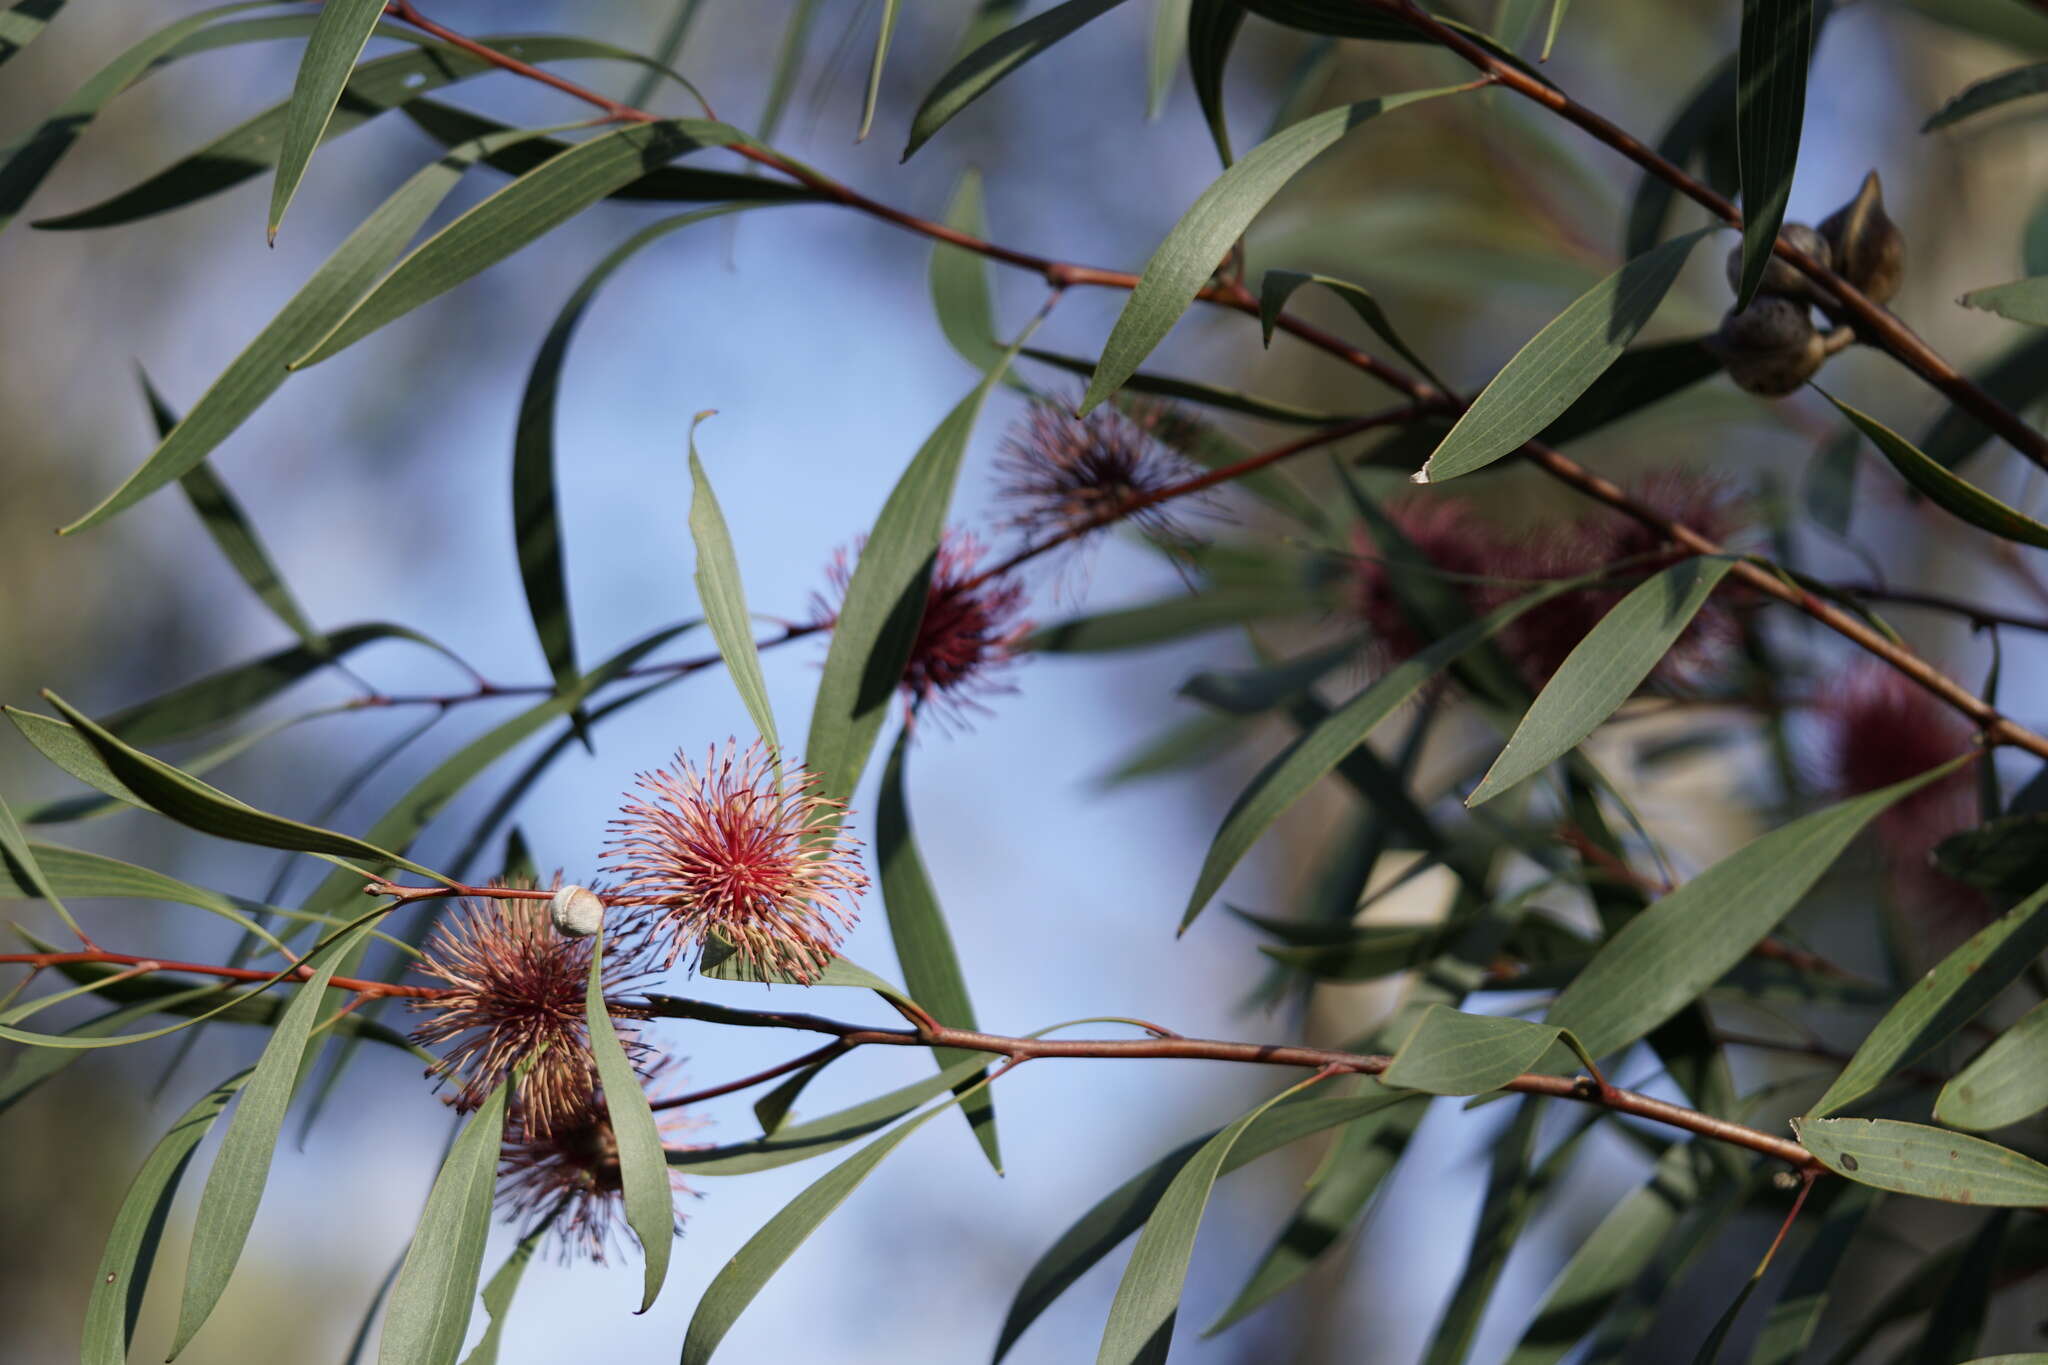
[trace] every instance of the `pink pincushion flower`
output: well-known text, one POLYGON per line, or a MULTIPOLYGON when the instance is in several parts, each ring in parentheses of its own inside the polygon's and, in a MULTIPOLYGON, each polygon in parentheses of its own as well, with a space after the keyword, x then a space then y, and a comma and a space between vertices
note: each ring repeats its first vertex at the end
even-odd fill
MULTIPOLYGON (((1427 495, 1391 503, 1384 509, 1389 520, 1432 570, 1451 577, 1472 614, 1483 613, 1499 600, 1495 586, 1482 580, 1501 571, 1505 551, 1499 533, 1459 498, 1427 495)), ((1403 607, 1398 576, 1411 571, 1391 562, 1388 549, 1381 547, 1362 523, 1352 531, 1353 570, 1347 587, 1348 611, 1370 630, 1373 650, 1383 665, 1395 663, 1414 655, 1429 643, 1403 607)))
MULTIPOLYGON (((1060 533, 1079 534, 1106 527, 1133 504, 1187 480, 1201 472, 1155 433, 1180 434, 1180 419, 1163 405, 1142 407, 1131 413, 1104 404, 1085 417, 1076 417, 1063 402, 1042 399, 1034 403, 1006 437, 997 460, 999 498, 1014 509, 1009 523, 1033 542, 1060 533)), ((1170 545, 1185 544, 1192 539, 1174 504, 1137 507, 1127 518, 1153 539, 1170 545)))
POLYGON ((807 985, 829 964, 869 882, 859 863, 858 845, 839 832, 845 804, 819 796, 816 776, 793 768, 778 771, 766 747, 757 742, 739 756, 729 741, 722 756, 714 747, 701 770, 677 754, 674 768, 638 776, 641 799, 627 798, 606 855, 621 880, 610 896, 615 903, 650 907, 668 939, 668 964, 688 950, 696 959, 715 936, 731 946, 745 962, 762 974, 782 974, 807 985))

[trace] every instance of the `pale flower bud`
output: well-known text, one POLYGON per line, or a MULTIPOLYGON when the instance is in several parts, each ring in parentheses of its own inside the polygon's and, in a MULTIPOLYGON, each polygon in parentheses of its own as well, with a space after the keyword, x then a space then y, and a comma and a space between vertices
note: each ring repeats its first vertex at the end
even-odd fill
POLYGON ((588 937, 596 934, 603 927, 604 907, 599 897, 587 888, 572 884, 562 886, 554 893, 550 905, 552 923, 558 932, 569 937, 588 937))

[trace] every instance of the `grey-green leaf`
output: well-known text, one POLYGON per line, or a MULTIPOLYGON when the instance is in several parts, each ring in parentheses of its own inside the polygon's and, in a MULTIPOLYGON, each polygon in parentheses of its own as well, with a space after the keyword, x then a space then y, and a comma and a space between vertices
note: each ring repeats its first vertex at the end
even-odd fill
POLYGON ((644 1259, 643 1300, 637 1312, 644 1313, 653 1305, 666 1276, 675 1234, 675 1213, 662 1139, 639 1075, 625 1052, 606 1008, 602 977, 604 938, 601 930, 592 953, 585 999, 585 1014, 592 1052, 617 1147, 622 1198, 627 1222, 641 1245, 644 1259))
POLYGON ((1513 787, 1577 746, 1633 694, 1690 624, 1735 561, 1723 558, 1691 558, 1665 569, 1630 592, 1573 649, 1518 724, 1509 741, 1465 803, 1473 807, 1513 787))
POLYGON ((1259 299, 1260 320, 1265 343, 1269 346, 1279 317, 1292 295, 1305 284, 1320 285, 1338 296, 1371 332, 1391 347, 1432 383, 1443 388, 1443 380, 1402 340, 1376 298, 1361 286, 1331 276, 1285 270, 1268 270, 1262 280, 1259 299))
POLYGON ((955 115, 1020 66, 1087 23, 1115 7, 1123 0, 1069 0, 998 34, 962 57, 941 77, 915 113, 902 159, 906 160, 955 115))
POLYGON ((512 1301, 520 1282, 540 1243, 551 1231, 545 1222, 523 1238, 483 1288, 481 1298, 489 1317, 488 1326, 473 1349, 463 1360, 463 1365, 496 1365, 504 1328, 512 1301))
POLYGON ((726 522, 696 448, 693 421, 688 455, 693 491, 688 520, 696 552, 695 582, 701 607, 735 686, 759 734, 779 753, 780 743, 746 603, 737 557, 726 522))
POLYGON ((2048 326, 2048 276, 2035 276, 2010 283, 1976 290, 1964 294, 1959 301, 1965 306, 1991 312, 2011 320, 2036 326, 2048 326))
POLYGON ((1414 477, 1417 483, 1440 482, 1479 470, 1515 450, 1558 418, 1612 365, 1657 308, 1697 244, 1717 229, 1705 228, 1658 245, 1634 259, 1581 296, 1518 351, 1473 402, 1414 477))
POLYGON ((2048 526, 2032 519, 1955 474, 1888 427, 1822 390, 1823 394, 1867 437, 1910 484, 1939 506, 1963 520, 2009 540, 2048 549, 2048 526))
POLYGON ((1951 98, 1923 123, 1921 131, 1927 133, 1947 127, 1979 113, 2017 99, 2048 91, 2048 63, 2035 63, 1976 81, 1951 98))
POLYGON ((1370 99, 1313 115, 1259 144, 1212 183, 1178 221, 1153 254, 1113 328, 1080 407, 1084 414, 1123 386, 1184 313, 1232 245, 1261 210, 1303 168, 1355 128, 1384 112, 1467 88, 1453 86, 1370 99))
POLYGON ((318 950, 323 958, 309 979, 297 987, 245 1085, 209 1175, 197 1211, 179 1315, 170 1355, 179 1355, 212 1312, 239 1259, 265 1189, 274 1150, 327 989, 341 959, 370 933, 369 924, 339 934, 318 950))
POLYGON ((1988 1207, 2048 1207, 2048 1166, 1985 1140, 1932 1127, 1893 1120, 1793 1118, 1794 1135, 1825 1166, 1848 1179, 1877 1188, 1941 1201, 1988 1207))
POLYGON ((16 4, 0 14, 0 64, 4 64, 37 38, 65 4, 65 0, 17 0, 16 4))
POLYGON ((1955 771, 1961 760, 1811 814, 1755 839, 1629 920, 1576 976, 1547 1013, 1545 1022, 1572 1030, 1592 1056, 1608 1055, 1642 1037, 1676 1014, 1732 968, 1791 911, 1869 821, 1912 792, 1955 771))
POLYGON ((1744 217, 1743 266, 1735 307, 1747 307, 1760 285, 1784 217, 1799 151, 1814 27, 1812 0, 1744 0, 1738 54, 1736 116, 1738 159, 1744 217))
POLYGON ((870 132, 877 106, 886 58, 891 44, 900 6, 900 0, 882 0, 882 9, 876 42, 870 63, 856 140, 864 140, 870 132))
MULTIPOLYGON (((1005 349, 996 339, 996 322, 985 257, 941 241, 935 244, 929 270, 929 287, 940 328, 950 345, 979 372, 986 373, 1000 362, 1005 349)), ((970 167, 962 176, 945 214, 945 224, 977 238, 986 238, 980 173, 970 167)))
POLYGON ((461 1129, 437 1174, 414 1236, 393 1287, 379 1346, 379 1365, 454 1365, 464 1339, 481 1273, 510 1081, 497 1087, 461 1129))
POLYGON ((1560 1040, 1562 1029, 1516 1018, 1468 1014, 1443 1004, 1428 1006, 1380 1079, 1388 1086, 1439 1095, 1473 1095, 1499 1089, 1518 1076, 1531 1071, 1560 1040))
POLYGON ((1933 1113, 1944 1125, 1980 1131, 2004 1127, 2048 1108, 2048 1001, 2041 1002, 2014 1023, 1941 1088, 1933 1113))
POLYGON ((300 62, 282 138, 267 223, 267 236, 272 242, 317 144, 322 140, 349 76, 384 10, 383 0, 325 0, 300 62))

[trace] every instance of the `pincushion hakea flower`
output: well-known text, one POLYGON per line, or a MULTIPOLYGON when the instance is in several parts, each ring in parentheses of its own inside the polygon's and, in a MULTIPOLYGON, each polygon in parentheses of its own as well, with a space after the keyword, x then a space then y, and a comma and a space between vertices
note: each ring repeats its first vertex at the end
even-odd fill
MULTIPOLYGON (((1060 533, 1079 534, 1106 527, 1135 502, 1157 494, 1201 472, 1154 433, 1172 428, 1177 419, 1163 406, 1130 413, 1106 405, 1078 418, 1062 402, 1040 399, 1006 437, 997 459, 999 499, 1015 509, 1008 522, 1033 542, 1060 533)), ((1172 506, 1157 504, 1131 510, 1126 518, 1155 540, 1170 545, 1189 543, 1192 537, 1172 506)))
MULTIPOLYGON (((982 580, 978 567, 985 552, 981 542, 968 531, 948 530, 942 538, 934 562, 925 609, 900 686, 914 715, 929 710, 943 720, 959 721, 969 711, 986 710, 976 696, 1011 690, 995 676, 1014 660, 1033 623, 1021 617, 1025 598, 1023 586, 1005 575, 982 580)), ((851 558, 842 550, 827 569, 830 597, 814 597, 814 620, 828 628, 835 622, 853 572, 851 558)), ((864 545, 864 538, 853 547, 856 557, 864 545)))
MULTIPOLYGON (((530 1130, 541 1134, 573 1115, 592 1089, 594 1068, 585 1013, 586 988, 595 939, 565 938, 554 929, 546 900, 464 900, 437 926, 417 970, 447 984, 447 994, 408 1002, 431 1015, 412 1035, 423 1046, 450 1044, 432 1073, 453 1089, 446 1099, 461 1112, 473 1111, 522 1061, 526 1065, 513 1094, 530 1130)), ((604 939, 603 987, 608 995, 624 992, 653 974, 658 963, 646 915, 614 915, 604 939)), ((641 1044, 622 1034, 629 1056, 641 1052, 641 1044)))
POLYGON ((687 950, 698 957, 714 935, 732 946, 744 962, 761 973, 781 973, 808 985, 832 959, 869 880, 859 864, 858 845, 838 832, 845 804, 818 796, 816 776, 794 769, 777 770, 766 747, 758 742, 739 755, 729 740, 722 755, 714 747, 701 770, 677 754, 674 772, 659 770, 636 778, 643 799, 627 798, 606 855, 622 880, 611 894, 615 903, 650 907, 659 919, 670 965, 687 950))

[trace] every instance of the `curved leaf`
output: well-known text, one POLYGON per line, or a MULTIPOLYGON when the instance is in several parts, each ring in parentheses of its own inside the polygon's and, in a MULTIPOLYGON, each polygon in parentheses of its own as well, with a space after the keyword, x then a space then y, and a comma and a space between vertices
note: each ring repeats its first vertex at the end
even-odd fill
POLYGON ((512 1300, 525 1271, 540 1243, 550 1232, 551 1218, 523 1238, 483 1288, 481 1298, 489 1317, 489 1325, 474 1348, 463 1360, 463 1365, 497 1365, 498 1352, 504 1327, 512 1300))
POLYGON ((1967 522, 2019 543, 2048 548, 2048 528, 1966 481, 1917 448, 1887 426, 1820 390, 1880 451, 1907 482, 1945 510, 1967 522))
POLYGON ((1269 346, 1279 317, 1294 292, 1304 285, 1320 285, 1338 296, 1371 332, 1391 347, 1433 384, 1443 388, 1443 381, 1399 336, 1376 298, 1361 286, 1331 276, 1284 270, 1268 270, 1262 280, 1259 301, 1259 315, 1265 344, 1269 346))
POLYGON ((735 688, 739 693, 758 732, 778 754, 781 747, 747 608, 741 574, 727 524, 695 447, 695 425, 710 413, 699 413, 690 430, 688 459, 693 489, 688 521, 696 553, 695 583, 702 609, 735 688))
POLYGON ((1558 417, 1538 433, 1538 439, 1554 446, 1581 438, 1628 417, 1719 372, 1722 364, 1701 338, 1688 338, 1644 345, 1626 351, 1558 417))
POLYGON ((268 214, 267 237, 273 244, 281 222, 316 147, 322 139, 353 68, 384 11, 383 0, 328 0, 322 5, 299 66, 280 143, 277 170, 268 214))
POLYGON ((1414 477, 1417 483, 1440 482, 1481 469, 1520 447, 1567 411, 1615 361, 1654 312, 1699 242, 1719 229, 1709 227, 1668 241, 1637 257, 1585 293, 1520 349, 1473 402, 1414 477))
MULTIPOLYGON (((2048 391, 2048 335, 2029 335, 1970 377, 1995 400, 2016 411, 2030 405, 2048 391)), ((1951 405, 1930 425, 1918 444, 1928 457, 1947 469, 1955 469, 1991 439, 1991 431, 1962 408, 1951 405)))
POLYGON ((2011 320, 2037 326, 2048 326, 2048 276, 2036 276, 2006 284, 1975 290, 1963 295, 1959 301, 1965 306, 1991 312, 2011 320))
MULTIPOLYGON (((1005 348, 996 339, 996 322, 986 259, 978 254, 940 241, 935 244, 929 269, 929 288, 940 329, 953 348, 979 372, 985 373, 1000 362, 1005 348)), ((986 238, 980 173, 971 167, 962 174, 946 212, 944 223, 977 238, 986 238)))
POLYGON ((0 874, 21 884, 30 896, 45 900, 64 923, 83 942, 89 942, 89 936, 81 929, 40 865, 36 854, 6 802, 0 798, 0 874))
POLYGON ((1259 620, 1311 610, 1317 603, 1309 594, 1247 589, 1230 589, 1181 594, 1152 603, 1069 619, 1040 628, 1026 640, 1024 648, 1053 653, 1093 653, 1146 647, 1259 620))
POLYGON ((643 1300, 637 1312, 645 1313, 655 1301, 665 1278, 675 1236, 675 1213, 661 1136, 640 1078, 626 1054, 607 1011, 602 982, 603 934, 601 930, 592 953, 585 999, 585 1014, 592 1052, 617 1148, 620 1184, 626 1219, 641 1245, 644 1257, 643 1300))
POLYGON ((1499 1089, 1513 1079, 1534 1069, 1562 1040, 1570 1040, 1565 1030, 1516 1018, 1463 1013, 1445 1004, 1433 1004, 1424 1011, 1380 1078, 1392 1088, 1417 1090, 1436 1095, 1473 1095, 1499 1089))
POLYGON ((1627 921, 1565 989, 1546 1014, 1544 1022, 1571 1029, 1592 1056, 1608 1055, 1643 1037, 1699 996, 1736 964, 1790 912, 1869 821, 1914 791, 1955 771, 1961 759, 1920 775, 1819 811, 1757 838, 1627 921))
POLYGON ((1465 802, 1471 808, 1508 790, 1576 747, 1626 702, 1688 627, 1735 561, 1724 558, 1690 558, 1659 572, 1619 601, 1572 650, 1514 729, 1508 743, 1465 802))
MULTIPOLYGON (((1715 65, 1679 109, 1657 141, 1655 150, 1667 161, 1683 166, 1698 153, 1722 140, 1732 141, 1737 91, 1737 55, 1732 54, 1715 65)), ((1634 258, 1654 248, 1661 236, 1677 191, 1666 179, 1645 170, 1630 201, 1623 244, 1623 256, 1634 258)))
POLYGON ((16 4, 0 14, 0 64, 4 64, 36 39, 62 9, 67 0, 17 0, 16 4))
POLYGON ((995 36, 960 58, 939 80, 915 113, 902 160, 906 160, 948 121, 1015 69, 1087 23, 1114 8, 1122 0, 1068 0, 995 36))
POLYGON ((1227 167, 1234 161, 1223 98, 1224 69, 1247 11, 1233 0, 1194 0, 1187 17, 1186 44, 1192 83, 1223 167, 1227 167))
POLYGON ((510 1081, 496 1088, 463 1127, 450 1148, 428 1196, 420 1221, 392 1289, 379 1345, 379 1365, 454 1365, 467 1330, 487 1239, 510 1081))
MULTIPOLYGON (((1288 425, 1321 426, 1341 424, 1360 414, 1344 414, 1310 409, 1211 384, 1138 370, 1125 378, 1121 392, 1176 399, 1288 425)), ((1097 368, 1096 362, 1026 346, 1021 353, 1025 358, 1053 366, 1074 375, 1091 376, 1097 368)))
POLYGON ((101 855, 38 842, 27 846, 45 876, 42 886, 21 871, 25 864, 9 850, 9 856, 0 860, 0 897, 48 898, 44 888, 82 899, 112 898, 169 901, 202 909, 226 919, 275 947, 282 946, 248 916, 269 908, 184 882, 162 873, 101 855))
POLYGON ((892 40, 901 0, 882 0, 882 9, 876 42, 870 63, 856 140, 864 140, 870 132, 878 101, 886 57, 892 40))
POLYGON ((1928 133, 1950 126, 1974 115, 2014 100, 2048 91, 2048 63, 2035 63, 1976 81, 1951 98, 1922 124, 1921 132, 1928 133))
POLYGON ((1991 1207, 2048 1207, 2048 1166, 1985 1140, 1922 1125, 1879 1119, 1796 1118, 1791 1121, 1796 1138, 1829 1169, 1853 1181, 1881 1189, 1948 1202, 1991 1207))
POLYGON ((1184 214, 1155 251, 1114 326, 1079 408, 1084 414, 1122 387, 1179 319, 1247 226, 1291 178, 1353 129, 1381 113, 1470 87, 1452 86, 1366 100, 1314 115, 1259 144, 1209 186, 1184 214))
POLYGON ((1736 127, 1744 225, 1741 278, 1735 308, 1747 308, 1762 281, 1785 214, 1801 140, 1807 81, 1814 31, 1813 0, 1744 0, 1737 63, 1736 127))
POLYGON ((1948 1126, 1974 1130, 1989 1130, 2007 1126, 2048 1108, 2048 1001, 2032 1008, 1943 1086, 1934 1109, 1934 1116, 1948 1126))

